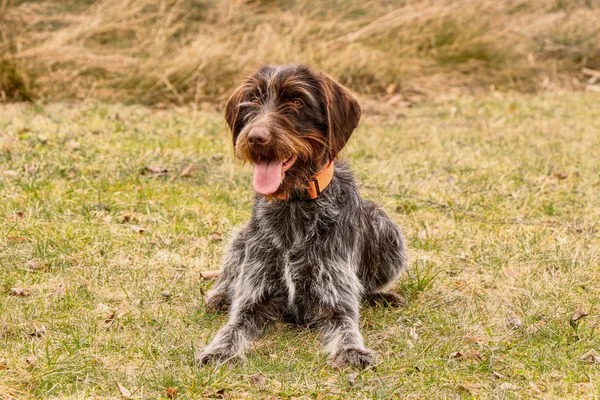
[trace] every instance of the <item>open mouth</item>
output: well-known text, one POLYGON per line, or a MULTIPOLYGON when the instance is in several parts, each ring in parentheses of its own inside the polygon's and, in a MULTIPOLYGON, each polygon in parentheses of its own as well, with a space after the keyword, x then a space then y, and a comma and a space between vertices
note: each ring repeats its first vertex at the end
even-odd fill
POLYGON ((276 192, 281 184, 285 176, 285 172, 290 168, 291 168, 297 159, 296 154, 284 161, 262 161, 254 164, 254 172, 253 185, 256 192, 262 195, 270 195, 276 192))

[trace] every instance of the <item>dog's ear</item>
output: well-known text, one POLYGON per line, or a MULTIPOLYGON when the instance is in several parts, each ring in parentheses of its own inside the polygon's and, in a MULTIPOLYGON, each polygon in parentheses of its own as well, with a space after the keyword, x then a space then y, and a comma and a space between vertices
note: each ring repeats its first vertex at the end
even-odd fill
POLYGON ((243 127, 243 119, 240 114, 240 110, 239 106, 243 99, 244 93, 244 84, 235 90, 228 100, 225 107, 225 118, 228 125, 232 133, 233 145, 235 148, 236 141, 243 127))
POLYGON ((321 84, 323 89, 328 123, 328 143, 331 161, 335 158, 345 145, 358 124, 361 116, 361 109, 359 104, 355 97, 344 87, 325 74, 321 74, 321 84))

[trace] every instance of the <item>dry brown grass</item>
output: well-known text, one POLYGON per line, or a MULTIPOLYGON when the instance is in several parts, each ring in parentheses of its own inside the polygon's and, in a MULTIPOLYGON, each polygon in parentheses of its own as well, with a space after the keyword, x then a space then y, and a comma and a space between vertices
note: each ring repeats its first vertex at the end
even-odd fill
POLYGON ((164 0, 37 1, 3 0, 0 4, 0 85, 3 99, 74 100, 88 98, 157 104, 212 103, 223 98, 243 73, 261 63, 304 62, 327 71, 358 93, 391 97, 399 92, 405 99, 417 93, 434 94, 453 89, 475 91, 491 87, 529 91, 558 87, 583 88, 586 80, 580 72, 582 67, 600 69, 600 5, 593 0, 429 0, 389 2, 356 0, 317 2, 270 1, 164 0))

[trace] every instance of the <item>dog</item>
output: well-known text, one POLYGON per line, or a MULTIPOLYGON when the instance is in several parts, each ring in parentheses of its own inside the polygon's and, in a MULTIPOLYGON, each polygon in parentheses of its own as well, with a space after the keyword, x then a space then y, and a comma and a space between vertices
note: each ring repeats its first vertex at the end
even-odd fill
POLYGON ((361 198, 356 182, 347 164, 337 157, 357 126, 361 116, 361 106, 348 90, 328 76, 303 65, 265 65, 249 76, 234 92, 225 106, 225 118, 232 134, 235 156, 254 166, 253 186, 256 192, 250 222, 234 234, 225 253, 221 276, 204 298, 209 312, 229 310, 229 318, 208 346, 198 353, 196 360, 200 365, 244 359, 244 354, 268 324, 281 320, 319 329, 332 364, 339 367, 351 366, 361 369, 373 364, 375 353, 365 346, 359 327, 359 312, 362 301, 402 304, 400 295, 385 291, 397 278, 407 263, 404 238, 399 228, 375 203, 361 198))

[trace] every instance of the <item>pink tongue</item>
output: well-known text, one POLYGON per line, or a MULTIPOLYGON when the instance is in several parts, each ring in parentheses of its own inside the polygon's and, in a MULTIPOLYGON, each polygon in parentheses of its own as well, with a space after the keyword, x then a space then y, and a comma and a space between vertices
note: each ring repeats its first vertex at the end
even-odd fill
POLYGON ((254 171, 253 186, 257 193, 264 195, 270 195, 277 191, 282 181, 283 175, 283 167, 282 162, 271 161, 269 162, 262 162, 255 164, 254 171))

